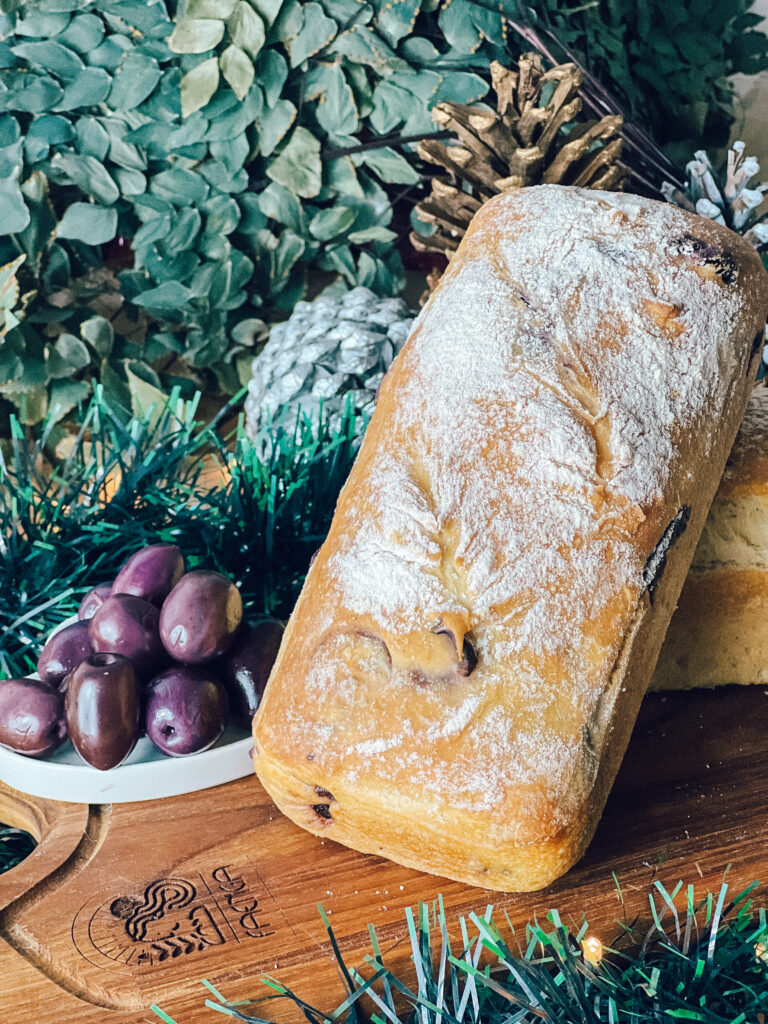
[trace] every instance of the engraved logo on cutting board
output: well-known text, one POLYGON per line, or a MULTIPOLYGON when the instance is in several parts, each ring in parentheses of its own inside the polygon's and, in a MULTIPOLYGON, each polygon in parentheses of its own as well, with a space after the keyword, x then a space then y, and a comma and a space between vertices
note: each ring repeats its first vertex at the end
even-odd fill
POLYGON ((257 874, 246 865, 222 864, 211 870, 186 877, 172 876, 155 879, 137 891, 113 893, 105 899, 103 893, 89 901, 78 913, 73 924, 73 939, 80 954, 96 966, 112 970, 135 972, 228 943, 264 938, 273 933, 266 905, 268 900, 257 874))

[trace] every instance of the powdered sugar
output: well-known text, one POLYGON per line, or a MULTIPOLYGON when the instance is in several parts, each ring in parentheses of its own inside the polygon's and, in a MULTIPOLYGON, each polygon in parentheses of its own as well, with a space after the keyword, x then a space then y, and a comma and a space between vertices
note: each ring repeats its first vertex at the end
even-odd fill
MULTIPOLYGON (((637 546, 636 531, 665 492, 681 432, 702 421, 703 408, 724 406, 734 351, 729 335, 744 300, 738 289, 698 275, 677 246, 691 224, 678 209, 631 197, 546 186, 497 199, 463 246, 465 261, 452 264, 395 364, 396 387, 386 435, 372 428, 362 450, 366 477, 354 478, 340 501, 335 527, 344 540, 332 556, 316 565, 341 632, 362 623, 394 650, 404 644, 412 652, 440 619, 453 614, 466 622, 480 660, 468 679, 433 679, 424 686, 373 658, 349 668, 348 638, 319 650, 308 668, 307 692, 317 698, 313 721, 301 726, 318 764, 356 781, 418 786, 435 801, 477 811, 495 809, 523 836, 527 818, 545 818, 557 828, 573 814, 592 784, 602 738, 596 725, 602 699, 643 588, 644 555, 637 546), (360 497, 374 513, 360 518, 360 497)), ((698 443, 704 456, 709 442, 703 431, 698 443)))

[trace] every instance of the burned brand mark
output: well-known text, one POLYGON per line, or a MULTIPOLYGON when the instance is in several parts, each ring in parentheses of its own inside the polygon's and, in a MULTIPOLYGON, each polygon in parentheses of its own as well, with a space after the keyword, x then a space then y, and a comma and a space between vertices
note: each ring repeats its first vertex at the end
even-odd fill
POLYGON ((260 892, 247 866, 236 868, 229 863, 189 878, 172 876, 156 879, 137 892, 123 894, 88 902, 76 916, 72 936, 81 955, 97 966, 133 972, 155 966, 169 960, 196 953, 231 942, 265 938, 274 932, 264 915, 269 896, 260 892))

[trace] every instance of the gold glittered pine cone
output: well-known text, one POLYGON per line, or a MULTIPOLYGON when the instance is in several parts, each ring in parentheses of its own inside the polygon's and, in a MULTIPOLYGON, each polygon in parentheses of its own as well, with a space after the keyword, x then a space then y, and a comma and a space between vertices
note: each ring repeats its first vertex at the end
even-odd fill
POLYGON ((428 237, 412 231, 410 238, 415 249, 422 252, 440 252, 450 259, 457 248, 473 216, 484 201, 501 192, 545 182, 620 191, 630 174, 620 163, 622 117, 608 115, 599 120, 578 120, 583 103, 578 93, 583 77, 576 65, 567 62, 544 71, 540 55, 532 51, 521 56, 516 70, 507 69, 498 62, 491 63, 492 82, 497 98, 497 112, 456 103, 438 103, 431 113, 436 125, 455 134, 457 141, 422 140, 417 152, 425 160, 446 169, 450 177, 434 176, 430 194, 415 207, 420 220, 436 225, 436 231, 428 237), (560 130, 570 124, 567 133, 560 130))

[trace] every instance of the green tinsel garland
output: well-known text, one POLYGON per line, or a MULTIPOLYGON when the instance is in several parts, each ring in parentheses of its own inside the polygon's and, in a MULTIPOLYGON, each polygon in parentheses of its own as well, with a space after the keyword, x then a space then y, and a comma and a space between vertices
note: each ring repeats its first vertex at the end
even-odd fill
MULTIPOLYGON (((271 977, 263 980, 276 994, 265 999, 288 998, 311 1024, 345 1020, 350 1024, 554 1024, 661 1024, 668 1021, 696 1021, 705 1024, 765 1024, 768 1007, 768 922, 765 908, 756 906, 751 898, 756 882, 726 904, 727 885, 697 902, 692 884, 684 889, 681 881, 670 893, 656 880, 649 894, 651 928, 621 922, 619 936, 609 947, 590 934, 586 920, 575 932, 564 925, 557 911, 549 912, 546 925, 534 920, 518 936, 507 919, 503 932, 494 920, 492 907, 461 921, 462 949, 452 949, 441 897, 432 912, 422 903, 416 915, 406 910, 414 969, 406 979, 386 966, 373 926, 369 925, 373 955, 366 956, 367 975, 345 964, 326 914, 320 909, 348 996, 332 1013, 318 1011, 271 977), (685 903, 681 911, 676 904, 678 898, 685 903)), ((204 1005, 233 1019, 254 1024, 270 1024, 266 1017, 247 1015, 244 1002, 230 1003, 207 981, 202 982, 215 997, 204 1005)), ((168 1014, 156 1006, 150 1008, 167 1024, 176 1024, 168 1014)))
POLYGON ((95 584, 110 580, 125 559, 144 544, 163 541, 178 543, 191 567, 202 564, 230 575, 242 590, 246 611, 288 617, 301 586, 311 557, 326 535, 337 497, 355 459, 359 430, 354 414, 344 414, 338 429, 300 417, 293 432, 280 431, 252 443, 241 429, 230 447, 217 433, 224 414, 205 427, 195 420, 197 401, 183 402, 175 392, 165 405, 124 423, 99 393, 93 401, 70 454, 48 475, 39 468, 45 447, 46 431, 31 451, 19 424, 12 420, 11 456, 0 459, 0 678, 21 676, 33 671, 39 651, 51 629, 76 610, 82 595, 95 584), (205 483, 213 458, 220 465, 223 483, 205 483))
POLYGON ((32 852, 36 845, 34 839, 26 832, 20 829, 0 823, 0 874, 11 869, 23 860, 32 852))

